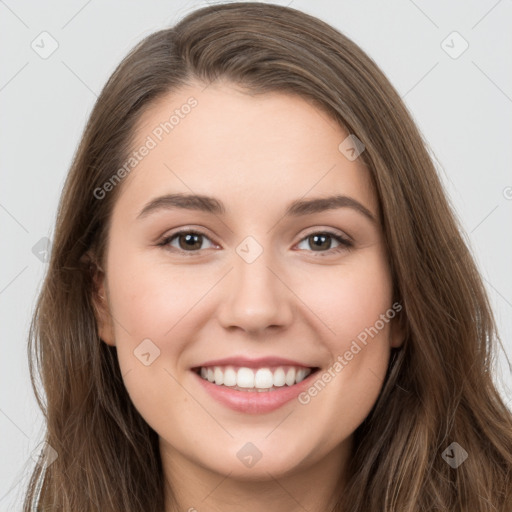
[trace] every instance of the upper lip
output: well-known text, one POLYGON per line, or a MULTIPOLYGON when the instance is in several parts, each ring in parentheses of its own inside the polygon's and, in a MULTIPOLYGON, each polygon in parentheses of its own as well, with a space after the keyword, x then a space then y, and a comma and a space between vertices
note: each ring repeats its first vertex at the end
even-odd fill
POLYGON ((253 359, 241 356, 236 357, 231 357, 207 361, 200 364, 192 368, 195 368, 217 366, 229 366, 227 365, 244 367, 255 368, 278 366, 294 366, 308 368, 315 368, 315 366, 308 365, 294 360, 277 357, 269 357, 255 358, 253 359))

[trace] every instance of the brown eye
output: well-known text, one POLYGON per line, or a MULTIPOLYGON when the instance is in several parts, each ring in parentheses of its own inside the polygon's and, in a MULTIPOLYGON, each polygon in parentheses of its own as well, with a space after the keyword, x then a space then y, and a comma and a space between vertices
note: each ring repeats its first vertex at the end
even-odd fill
POLYGON ((205 240, 209 240, 212 248, 213 245, 207 236, 201 233, 192 231, 180 231, 163 239, 163 241, 157 245, 167 247, 171 250, 175 250, 179 252, 198 253, 203 247, 202 247, 205 240), (178 243, 177 247, 175 244, 176 240, 178 243))
POLYGON ((310 246, 314 248, 314 250, 321 249, 330 249, 331 247, 332 239, 328 236, 330 235, 320 234, 309 235, 308 239, 310 246))
POLYGON ((320 232, 316 233, 313 233, 304 238, 300 243, 306 243, 313 252, 326 253, 335 253, 352 247, 352 243, 338 234, 329 232, 320 232), (333 238, 338 245, 334 247, 332 247, 333 238))
POLYGON ((194 233, 190 233, 186 234, 180 234, 177 236, 179 243, 180 248, 185 250, 200 249, 202 244, 202 235, 194 233))

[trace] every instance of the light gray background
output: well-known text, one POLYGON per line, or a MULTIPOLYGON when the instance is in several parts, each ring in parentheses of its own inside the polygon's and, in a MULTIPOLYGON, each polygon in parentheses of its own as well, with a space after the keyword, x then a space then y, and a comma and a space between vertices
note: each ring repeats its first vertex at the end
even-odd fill
MULTIPOLYGON (((42 420, 30 387, 26 351, 28 325, 46 266, 31 250, 43 236, 51 239, 57 203, 69 165, 98 93, 117 64, 136 43, 151 32, 169 26, 205 2, 181 1, 28 1, 0 0, 0 27, 1 49, 0 100, 2 109, 0 149, 1 159, 0 226, 4 249, 0 275, 1 340, 2 346, 0 420, 0 510, 20 510, 32 453, 42 439, 42 420), (58 42, 58 49, 45 60, 31 48, 32 43, 50 48, 48 38, 42 44, 40 34, 45 30, 58 42)), ((326 20, 355 41, 377 62, 400 93, 429 144, 453 205, 467 232, 475 256, 486 283, 508 355, 512 359, 512 220, 512 132, 512 30, 512 1, 368 1, 289 0, 275 2, 302 10, 326 20), (462 41, 448 35, 457 30, 470 46, 457 58, 448 55, 460 53, 462 41)), ((512 377, 501 353, 498 386, 512 409, 512 377)))

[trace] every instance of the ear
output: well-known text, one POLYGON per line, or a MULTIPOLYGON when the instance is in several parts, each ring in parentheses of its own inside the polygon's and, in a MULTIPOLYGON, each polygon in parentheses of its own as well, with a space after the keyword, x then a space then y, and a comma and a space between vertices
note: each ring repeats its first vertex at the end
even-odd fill
POLYGON ((94 258, 91 258, 91 268, 93 284, 92 297, 92 301, 97 325, 98 335, 102 341, 111 346, 115 346, 114 329, 113 321, 109 306, 108 293, 108 289, 106 281, 106 276, 104 271, 94 258))
POLYGON ((403 310, 400 310, 394 318, 390 322, 390 348, 400 348, 403 344, 406 338, 407 330, 405 323, 405 319, 404 315, 403 310))

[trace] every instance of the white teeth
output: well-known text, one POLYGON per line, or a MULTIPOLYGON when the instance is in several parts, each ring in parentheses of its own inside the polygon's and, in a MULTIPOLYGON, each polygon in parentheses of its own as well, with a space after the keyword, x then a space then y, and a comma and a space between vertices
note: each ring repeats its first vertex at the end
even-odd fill
POLYGON ((295 379, 296 373, 295 368, 289 368, 287 372, 285 377, 285 381, 286 385, 291 386, 295 383, 295 379))
POLYGON ((282 367, 278 367, 275 371, 273 376, 274 386, 279 387, 281 387, 285 385, 285 373, 282 367))
POLYGON ((302 381, 306 377, 307 371, 306 369, 302 368, 300 369, 299 369, 296 375, 296 382, 298 383, 302 381))
POLYGON ((254 371, 249 368, 245 368, 243 367, 238 370, 237 375, 237 386, 245 388, 254 388, 254 383, 255 378, 254 371))
POLYGON ((222 371, 219 367, 214 367, 214 378, 215 384, 220 385, 222 385, 224 381, 224 375, 222 371))
POLYGON ((226 386, 236 386, 237 382, 237 374, 233 368, 231 367, 226 367, 224 371, 224 380, 223 384, 226 386))
POLYGON ((250 390, 259 390, 264 391, 279 387, 288 386, 292 386, 304 380, 311 372, 310 368, 286 366, 282 366, 271 369, 267 367, 256 369, 245 367, 241 367, 237 370, 232 366, 221 367, 216 365, 215 367, 201 367, 200 374, 202 378, 218 385, 242 388, 250 390))
POLYGON ((266 388, 271 388, 273 385, 273 376, 271 371, 267 368, 262 368, 257 370, 255 376, 254 387, 261 389, 266 388))

